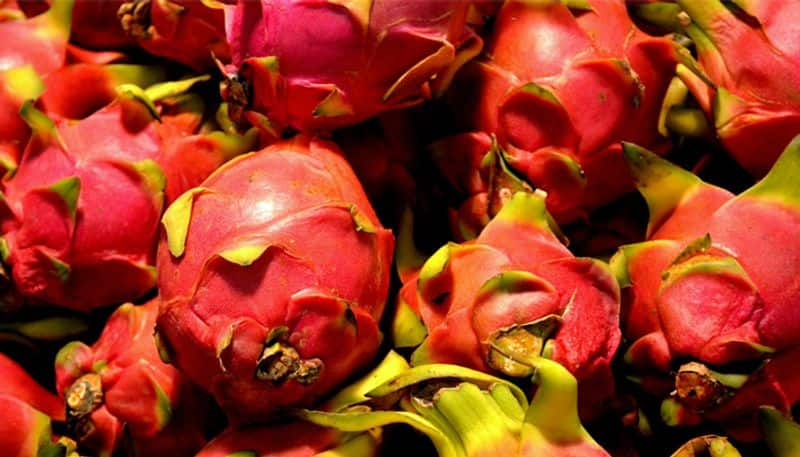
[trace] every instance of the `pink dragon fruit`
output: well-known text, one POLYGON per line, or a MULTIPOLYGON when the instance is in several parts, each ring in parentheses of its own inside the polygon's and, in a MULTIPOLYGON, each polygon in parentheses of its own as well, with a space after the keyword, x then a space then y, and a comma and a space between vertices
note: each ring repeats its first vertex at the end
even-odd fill
MULTIPOLYGON (((221 4, 200 0, 131 0, 127 1, 113 0, 113 3, 120 4, 117 14, 123 30, 136 39, 137 43, 149 53, 176 61, 200 71, 213 67, 213 57, 226 60, 230 57, 230 49, 225 37, 224 16, 221 4)), ((86 0, 82 3, 91 4, 97 0, 86 0)))
POLYGON ((482 44, 465 24, 471 2, 451 0, 425 1, 370 0, 357 2, 284 0, 276 1, 239 1, 226 9, 227 36, 232 48, 232 65, 225 69, 229 79, 223 88, 223 95, 235 109, 231 111, 237 121, 246 120, 273 136, 280 136, 285 129, 326 131, 358 123, 382 112, 418 104, 446 87, 455 71, 466 61, 477 54, 482 44))
POLYGON ((620 341, 619 316, 619 290, 612 274, 605 263, 587 258, 575 258, 559 240, 554 223, 546 211, 544 199, 535 193, 517 192, 474 241, 444 246, 429 258, 417 273, 406 266, 406 238, 401 238, 399 256, 403 283, 394 324, 394 339, 397 346, 419 346, 412 356, 412 363, 453 363, 487 372, 496 371, 512 376, 530 376, 530 368, 513 361, 502 351, 530 356, 542 354, 564 365, 580 381, 582 417, 591 418, 604 409, 603 403, 615 392, 610 364, 620 341))
POLYGON ((0 21, 0 36, 4 36, 0 43, 0 70, 4 70, 29 65, 40 75, 44 75, 63 66, 66 56, 66 49, 70 31, 70 19, 73 8, 74 0, 57 1, 52 8, 37 16, 29 19, 21 18, 14 20, 0 21))
POLYGON ((20 365, 0 352, 0 377, 3 381, 0 385, 0 447, 3 456, 26 457, 58 456, 73 457, 74 444, 64 440, 55 441, 51 428, 51 420, 64 421, 64 408, 58 397, 40 386, 20 365))
POLYGON ((0 372, 3 382, 0 386, 0 396, 8 396, 13 397, 29 405, 39 411, 56 420, 64 420, 64 411, 63 404, 56 395, 48 391, 37 383, 26 371, 13 360, 0 352, 0 372))
POLYGON ((160 456, 192 456, 205 442, 204 429, 210 402, 201 391, 193 386, 173 367, 161 362, 152 334, 158 312, 158 300, 152 300, 143 305, 124 304, 112 314, 99 338, 91 347, 79 342, 68 343, 56 356, 56 376, 58 392, 65 399, 68 427, 79 444, 101 455, 110 455, 121 446, 124 428, 132 438, 137 455, 160 456))
MULTIPOLYGON (((96 50, 129 50, 138 46, 151 54, 178 62, 199 71, 206 71, 214 66, 213 56, 227 60, 230 56, 230 49, 225 38, 224 19, 221 2, 201 0, 70 0, 75 2, 72 18, 72 31, 70 41, 86 48, 96 50)), ((36 11, 49 3, 58 4, 62 0, 21 0, 24 9, 36 11)))
POLYGON ((757 406, 771 404, 786 414, 800 399, 800 379, 794 361, 800 352, 800 319, 796 318, 795 306, 800 297, 800 258, 795 237, 800 224, 800 194, 795 179, 800 170, 800 136, 789 145, 767 176, 740 196, 714 186, 640 148, 626 144, 626 156, 650 209, 648 241, 621 247, 611 263, 621 284, 627 286, 622 325, 626 336, 632 343, 624 359, 635 368, 644 388, 654 395, 672 395, 662 404, 662 415, 673 425, 695 424, 703 420, 721 422, 736 439, 757 440, 757 406))
MULTIPOLYGON (((94 308, 137 298, 155 286, 155 252, 160 218, 165 198, 168 203, 186 189, 198 184, 226 159, 250 147, 244 139, 232 138, 219 132, 208 134, 191 134, 183 128, 192 124, 177 114, 175 120, 161 115, 149 95, 169 101, 172 95, 193 81, 155 85, 146 92, 135 86, 121 86, 118 100, 80 122, 53 122, 27 103, 21 113, 35 131, 14 176, 4 186, 4 211, 0 218, 3 231, 2 252, 19 292, 30 299, 86 311, 94 308)), ((202 120, 202 111, 191 116, 202 120)))
POLYGON ((800 131, 800 55, 795 25, 800 15, 800 4, 791 1, 769 0, 725 2, 720 0, 677 0, 676 2, 688 17, 683 23, 685 31, 693 41, 697 49, 699 73, 681 72, 683 79, 715 126, 720 140, 737 162, 754 175, 760 177, 768 172, 784 148, 800 131))
POLYGON ((79 457, 75 452, 75 443, 63 438, 56 441, 52 433, 50 417, 27 403, 12 396, 0 394, 0 447, 4 456, 23 457, 41 457, 45 456, 70 457, 79 457))
MULTIPOLYGON (((470 62, 456 75, 447 98, 465 133, 444 140, 435 146, 445 174, 452 175, 447 169, 468 162, 480 162, 490 149, 492 134, 496 138, 505 160, 513 172, 547 193, 548 209, 560 223, 571 221, 633 189, 633 183, 627 172, 619 144, 621 139, 653 146, 665 145, 666 139, 658 133, 658 122, 663 100, 678 61, 673 46, 669 39, 645 35, 633 24, 627 13, 624 0, 546 1, 506 1, 499 12, 482 58, 470 62)), ((469 198, 462 212, 468 217, 481 214, 484 225, 495 212, 485 202, 495 199, 495 195, 479 196, 496 190, 490 183, 478 180, 466 191, 469 198)))
POLYGON ((159 250, 159 288, 163 300, 157 330, 171 361, 192 380, 210 392, 234 422, 266 420, 277 408, 293 405, 307 405, 333 389, 374 357, 381 339, 378 326, 387 294, 393 245, 392 233, 382 228, 352 171, 333 143, 301 136, 227 163, 198 187, 182 195, 167 210, 162 221, 166 229, 159 250))

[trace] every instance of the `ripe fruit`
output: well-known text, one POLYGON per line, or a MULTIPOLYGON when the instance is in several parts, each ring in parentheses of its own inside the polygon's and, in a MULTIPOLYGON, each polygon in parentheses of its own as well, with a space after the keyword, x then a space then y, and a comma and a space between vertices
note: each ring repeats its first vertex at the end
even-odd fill
POLYGON ((267 420, 276 409, 287 406, 308 405, 346 380, 353 372, 366 366, 376 353, 381 338, 378 325, 386 299, 393 246, 392 234, 380 225, 362 189, 337 147, 331 142, 300 136, 227 163, 200 185, 179 197, 163 216, 164 232, 159 251, 159 288, 163 300, 158 321, 159 336, 171 361, 192 380, 210 392, 234 422, 267 420))

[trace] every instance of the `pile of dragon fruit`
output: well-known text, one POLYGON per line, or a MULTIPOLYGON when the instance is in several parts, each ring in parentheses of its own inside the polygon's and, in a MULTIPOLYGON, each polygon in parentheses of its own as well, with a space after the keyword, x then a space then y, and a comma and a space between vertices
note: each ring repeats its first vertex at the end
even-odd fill
POLYGON ((800 213, 800 0, 0 0, 0 457, 363 457, 380 456, 503 457, 800 456, 800 213))

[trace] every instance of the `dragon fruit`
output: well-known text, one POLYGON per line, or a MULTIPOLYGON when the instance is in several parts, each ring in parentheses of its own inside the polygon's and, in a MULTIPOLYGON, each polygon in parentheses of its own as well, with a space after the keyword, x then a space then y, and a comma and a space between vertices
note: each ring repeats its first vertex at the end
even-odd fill
POLYGON ((65 457, 78 457, 74 442, 63 438, 55 440, 52 433, 50 417, 27 403, 12 396, 0 394, 0 447, 4 456, 23 457, 42 457, 46 456, 65 457))
MULTIPOLYGON (((513 172, 547 193, 548 209, 561 224, 571 221, 633 189, 633 182, 626 170, 619 144, 621 139, 655 147, 666 146, 666 139, 657 132, 661 108, 677 62, 675 50, 669 39, 644 35, 629 18, 624 0, 546 1, 506 1, 499 11, 482 57, 467 64, 455 77, 447 98, 464 133, 443 139, 436 146, 444 174, 454 175, 448 168, 480 160, 489 150, 494 135, 505 160, 513 172)), ((484 224, 496 212, 486 204, 496 196, 478 196, 493 189, 490 183, 478 181, 468 190, 465 214, 483 214, 484 224)), ((460 171, 471 176, 475 171, 460 171)))
MULTIPOLYGON (((53 122, 27 103, 22 109, 22 115, 33 128, 34 134, 14 175, 4 186, 4 210, 0 216, 3 232, 2 254, 19 292, 33 301, 41 301, 82 311, 137 298, 155 286, 155 250, 162 207, 186 189, 198 184, 226 159, 247 149, 247 139, 234 138, 219 132, 208 134, 192 134, 184 129, 200 121, 188 122, 181 113, 161 116, 149 96, 167 101, 194 80, 161 84, 144 91, 135 86, 121 86, 118 100, 79 122, 53 122)), ((202 111, 190 117, 202 120, 202 111)))
MULTIPOLYGON (((214 63, 213 58, 228 59, 230 55, 230 49, 225 37, 224 18, 222 6, 213 2, 198 0, 133 0, 125 1, 113 0, 120 5, 117 14, 122 28, 126 33, 135 38, 138 44, 149 53, 176 61, 200 71, 208 70, 214 63)), ((89 5, 97 0, 84 0, 89 5)))
POLYGON ((30 19, 20 18, 16 20, 0 21, 0 36, 4 36, 0 43, 0 71, 30 65, 40 75, 44 75, 61 67, 65 63, 67 44, 70 33, 71 16, 75 0, 63 0, 55 3, 52 8, 41 14, 30 19))
POLYGON ((158 300, 153 300, 139 306, 128 303, 121 306, 110 316, 98 340, 91 346, 76 341, 64 346, 56 357, 56 380, 59 393, 65 399, 68 428, 80 445, 101 455, 110 455, 123 444, 123 430, 132 437, 136 455, 161 456, 193 455, 205 442, 204 430, 209 402, 201 391, 193 386, 173 367, 161 362, 152 334, 158 312, 158 300))
POLYGON ((37 410, 56 420, 64 420, 64 410, 63 405, 58 397, 41 386, 19 365, 13 360, 0 352, 0 372, 3 382, 0 386, 0 396, 10 396, 28 404, 37 410))
POLYGON ((584 429, 578 416, 578 392, 577 381, 564 367, 553 361, 537 356, 531 355, 517 360, 532 370, 536 390, 529 404, 524 392, 513 383, 473 370, 453 365, 439 364, 420 366, 405 371, 366 393, 366 398, 376 401, 401 397, 400 403, 405 411, 368 411, 356 409, 341 412, 303 411, 298 415, 307 421, 347 431, 359 431, 394 423, 408 424, 428 436, 441 457, 475 457, 491 455, 500 455, 512 457, 554 456, 565 457, 597 457, 610 455, 584 429))
POLYGON ((235 423, 265 420, 278 408, 293 405, 307 405, 345 381, 355 371, 366 366, 375 355, 381 338, 378 326, 387 294, 394 237, 378 221, 361 187, 335 144, 303 135, 227 163, 199 186, 178 198, 163 215, 165 230, 159 249, 159 289, 163 300, 158 321, 158 335, 170 360, 194 382, 209 390, 235 423))
POLYGON ((687 71, 679 73, 715 126, 718 138, 739 164, 757 177, 765 176, 786 146, 800 131, 800 49, 794 27, 800 12, 800 4, 791 1, 769 0, 724 2, 720 0, 677 0, 676 2, 688 17, 683 21, 684 29, 696 46, 699 70, 695 73, 687 71))
POLYGON ((800 296, 800 258, 795 237, 800 223, 800 193, 795 179, 800 170, 800 136, 789 145, 765 178, 738 196, 714 186, 640 148, 626 144, 626 155, 650 210, 648 241, 622 247, 610 262, 621 284, 627 287, 623 318, 624 333, 632 343, 624 359, 634 367, 644 389, 655 395, 671 395, 662 405, 662 414, 670 425, 690 425, 706 420, 722 423, 733 437, 742 440, 758 439, 757 406, 770 404, 786 414, 800 399, 800 382, 794 362, 800 352, 800 321, 793 315, 800 296))
POLYGON ((574 257, 558 238, 554 223, 546 211, 544 199, 535 193, 518 192, 508 200, 503 208, 474 241, 461 244, 448 243, 431 256, 417 272, 405 265, 409 260, 405 237, 401 238, 398 256, 404 285, 401 291, 394 324, 395 345, 403 347, 420 345, 412 356, 412 363, 452 363, 488 372, 493 370, 512 376, 530 376, 531 369, 513 361, 501 352, 520 352, 527 356, 543 354, 567 367, 580 382, 582 417, 595 417, 615 390, 610 365, 620 341, 619 316, 620 299, 618 286, 608 266, 597 260, 574 257))
POLYGON ((64 421, 64 408, 58 397, 40 386, 20 365, 0 352, 0 376, 3 380, 0 389, 0 445, 3 455, 20 457, 63 456, 73 457, 70 453, 74 448, 74 444, 66 440, 55 441, 52 435, 51 420, 64 421))
POLYGON ((223 96, 231 103, 234 119, 240 122, 245 120, 276 137, 286 129, 326 131, 358 123, 382 112, 418 104, 446 87, 455 71, 466 61, 477 54, 482 44, 480 39, 465 25, 471 2, 451 0, 425 1, 370 0, 357 2, 277 0, 239 1, 235 6, 226 7, 227 35, 232 47, 232 65, 224 68, 229 77, 223 88, 223 96))

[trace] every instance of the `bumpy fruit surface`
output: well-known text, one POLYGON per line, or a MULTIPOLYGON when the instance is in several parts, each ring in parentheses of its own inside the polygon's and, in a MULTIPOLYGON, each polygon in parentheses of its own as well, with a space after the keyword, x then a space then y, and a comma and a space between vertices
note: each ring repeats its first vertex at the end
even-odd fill
POLYGON ((621 284, 628 287, 623 326, 625 334, 632 342, 625 359, 637 369, 645 387, 662 396, 674 391, 662 407, 662 415, 673 425, 698 423, 702 419, 721 422, 739 439, 754 439, 759 435, 755 423, 759 404, 773 405, 786 414, 800 398, 800 376, 792 362, 800 351, 800 325, 796 304, 800 298, 800 253, 795 235, 800 228, 800 188, 795 179, 800 170, 800 138, 795 138, 765 178, 738 196, 712 185, 640 148, 627 144, 626 155, 650 209, 648 241, 622 247, 611 262, 621 284), (659 383, 648 381, 664 377, 676 373, 673 383, 657 389, 659 383))
POLYGON ((287 0, 273 1, 260 0, 239 2, 226 10, 227 33, 232 49, 232 66, 226 69, 230 78, 222 94, 238 109, 233 111, 236 117, 277 135, 287 128, 302 130, 329 130, 358 123, 382 112, 418 104, 446 86, 456 69, 479 51, 481 43, 465 24, 470 2, 449 0, 438 1, 372 0, 354 2, 287 0))
POLYGON ((173 367, 161 361, 152 335, 158 311, 158 300, 152 300, 143 305, 124 304, 112 314, 98 340, 91 346, 78 342, 67 344, 58 354, 56 360, 57 387, 62 397, 62 406, 67 412, 67 424, 71 434, 84 448, 90 449, 100 455, 110 455, 122 446, 124 432, 130 436, 137 455, 168 456, 191 456, 205 443, 204 429, 209 401, 205 394, 191 384, 173 367))
POLYGON ((685 22, 684 29, 696 46, 700 73, 682 72, 682 77, 715 125, 717 134, 725 147, 744 168, 758 177, 764 176, 771 168, 785 147, 800 131, 800 50, 794 25, 800 17, 800 4, 792 1, 764 0, 729 3, 718 0, 679 0, 675 1, 690 19, 685 22))
POLYGON ((239 152, 239 138, 232 139, 221 133, 192 134, 203 113, 169 112, 168 96, 156 107, 149 94, 163 96, 171 93, 172 87, 168 84, 151 87, 148 93, 134 86, 122 86, 116 101, 77 123, 62 121, 55 123, 27 103, 21 113, 35 131, 13 178, 4 183, 4 209, 2 213, 3 259, 11 268, 14 282, 22 296, 81 311, 137 298, 155 285, 155 255, 160 217, 165 203, 200 182, 231 155, 239 152))
POLYGON ((165 234, 159 247, 159 288, 163 300, 157 329, 172 362, 197 383, 209 391, 234 421, 266 420, 278 407, 309 404, 330 391, 374 357, 381 339, 378 325, 386 299, 393 247, 392 234, 380 225, 358 181, 334 143, 300 136, 227 163, 199 186, 178 198, 164 215, 165 234))
POLYGON ((603 403, 615 390, 610 364, 620 341, 619 317, 620 307, 619 287, 607 265, 594 259, 574 257, 554 232, 555 225, 546 210, 544 199, 537 194, 520 192, 514 195, 474 241, 457 244, 451 243, 441 248, 426 261, 418 272, 401 270, 404 285, 400 294, 393 336, 397 346, 419 346, 412 357, 412 363, 451 363, 491 372, 498 372, 517 377, 531 375, 531 368, 514 362, 514 355, 530 356, 542 354, 564 365, 580 382, 582 415, 589 418, 603 409, 603 403))
MULTIPOLYGON (((510 168, 534 186, 547 192, 548 209, 559 222, 569 222, 633 189, 633 183, 625 167, 619 144, 622 139, 654 147, 666 143, 658 131, 659 117, 664 97, 677 63, 672 42, 665 38, 647 36, 635 26, 628 15, 624 0, 592 0, 576 2, 515 0, 504 3, 497 16, 483 56, 468 63, 456 76, 447 97, 465 133, 443 140, 434 147, 446 174, 453 175, 451 168, 465 162, 479 164, 488 151, 494 134, 510 168)), ((485 202, 493 184, 477 180, 465 192, 472 197, 466 205, 484 204, 481 212, 474 208, 466 213, 494 214, 485 202)))
POLYGON ((0 34, 3 38, 0 42, 0 166, 7 171, 14 171, 30 135, 30 129, 17 113, 25 101, 37 98, 44 88, 40 78, 63 66, 66 58, 67 41, 70 33, 70 17, 74 0, 63 0, 46 12, 27 20, 20 11, 1 5, 0 15, 15 10, 20 16, 0 21, 0 34))

